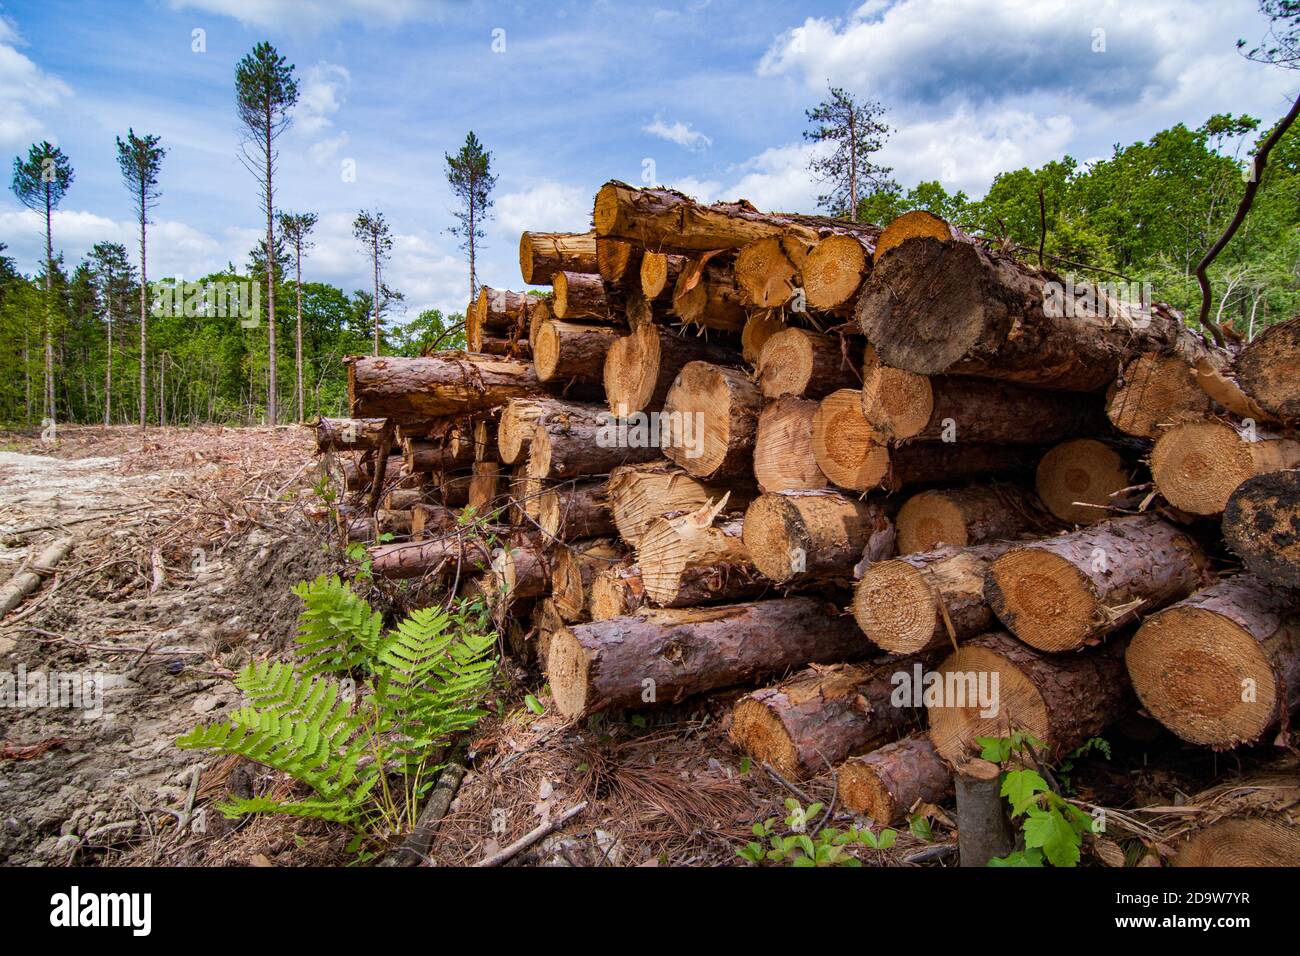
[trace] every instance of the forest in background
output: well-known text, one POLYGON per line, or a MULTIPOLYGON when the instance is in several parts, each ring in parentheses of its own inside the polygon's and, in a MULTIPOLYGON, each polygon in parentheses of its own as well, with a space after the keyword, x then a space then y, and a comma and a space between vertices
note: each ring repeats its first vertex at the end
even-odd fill
MULTIPOLYGON (((910 209, 927 209, 973 232, 1013 245, 1021 257, 1034 262, 1041 243, 1048 269, 1083 280, 1150 283, 1154 298, 1194 315, 1200 302, 1193 269, 1236 211, 1250 156, 1273 122, 1218 114, 1196 129, 1180 124, 1129 146, 1116 146, 1110 157, 1091 164, 1069 158, 999 174, 983 198, 948 193, 938 182, 878 190, 858 201, 858 218, 882 223, 910 209)), ((56 250, 49 305, 53 336, 57 421, 103 422, 110 312, 113 338, 113 423, 139 421, 139 324, 137 279, 123 248, 101 244, 83 261, 70 266, 56 250), (104 265, 121 251, 121 262, 108 282, 104 265)), ((247 329, 236 316, 151 315, 148 325, 148 421, 172 424, 204 423, 254 424, 264 420, 267 402, 268 344, 264 325, 247 329)), ((1239 233, 1210 269, 1215 298, 1212 314, 1248 335, 1300 312, 1300 135, 1293 129, 1274 148, 1251 211, 1239 233)), ((311 259, 306 257, 302 284, 305 408, 296 409, 292 375, 281 375, 277 390, 284 419, 343 414, 346 389, 343 356, 373 351, 373 295, 310 280, 311 259)), ((21 275, 0 244, 0 364, 10 372, 0 379, 0 422, 39 425, 42 415, 45 274, 21 275)), ((454 348, 464 341, 452 330, 464 317, 429 309, 406 321, 387 320, 380 349, 385 354, 416 355, 435 341, 454 348)), ((293 368, 296 286, 288 255, 276 254, 277 348, 280 368, 293 368)), ((201 278, 198 282, 265 281, 265 259, 259 247, 244 266, 201 278)), ((519 285, 515 276, 488 276, 488 283, 504 287, 519 285)), ((149 283, 154 295, 176 280, 149 283)))

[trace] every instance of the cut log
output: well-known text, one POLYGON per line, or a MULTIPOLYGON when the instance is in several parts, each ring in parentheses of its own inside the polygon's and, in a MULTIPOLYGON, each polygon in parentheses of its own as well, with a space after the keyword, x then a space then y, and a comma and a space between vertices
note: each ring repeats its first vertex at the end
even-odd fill
POLYGON ((1045 512, 1032 494, 1014 485, 993 484, 948 490, 929 490, 911 497, 904 503, 896 517, 899 555, 930 551, 942 545, 959 548, 1002 539, 1009 539, 1033 532, 1044 534, 1060 528, 1045 512))
POLYGON ((539 540, 528 540, 513 546, 497 549, 492 556, 489 579, 490 591, 505 606, 524 600, 538 598, 550 593, 554 569, 553 556, 547 552, 539 540))
POLYGON ((1274 586, 1300 589, 1300 470, 1284 470, 1265 474, 1245 480, 1231 495, 1224 513, 1223 530, 1227 543, 1251 572, 1274 586))
POLYGON ((627 289, 625 296, 624 314, 628 328, 633 331, 647 325, 672 325, 669 313, 671 303, 666 299, 661 302, 648 300, 638 286, 634 286, 627 289))
POLYGON ((391 418, 398 422, 420 422, 441 416, 471 414, 504 404, 512 398, 533 397, 545 394, 530 365, 520 361, 459 352, 444 352, 436 356, 413 358, 360 356, 346 358, 349 406, 357 416, 391 418))
POLYGON ((537 333, 533 361, 535 373, 540 381, 576 381, 596 385, 602 381, 607 353, 619 339, 618 331, 612 326, 566 322, 550 318, 542 324, 537 333))
POLYGON ((959 865, 963 867, 987 867, 991 860, 1006 857, 1015 847, 1015 835, 1009 819, 1001 790, 1002 775, 999 765, 982 759, 975 758, 961 761, 957 766, 953 777, 958 829, 959 865))
POLYGON ((500 409, 495 409, 485 417, 477 419, 474 424, 472 432, 473 456, 473 461, 497 460, 497 449, 500 409))
POLYGON ((801 328, 789 327, 770 336, 762 347, 755 370, 763 396, 770 399, 786 395, 821 398, 839 389, 860 389, 862 380, 854 357, 862 352, 860 345, 852 345, 842 337, 817 333, 801 328))
POLYGON ((479 515, 491 509, 501 495, 503 482, 501 465, 494 461, 474 462, 468 492, 467 505, 479 515))
POLYGON ((693 360, 684 366, 666 396, 664 410, 680 439, 663 449, 664 454, 694 476, 706 480, 724 481, 749 476, 752 472, 752 455, 758 420, 763 404, 762 395, 742 371, 693 360))
POLYGON ((606 482, 590 482, 572 486, 568 486, 546 490, 540 495, 538 507, 538 525, 545 539, 572 540, 603 537, 615 533, 616 528, 608 497, 608 486, 606 482))
POLYGON ((1003 379, 1037 387, 1079 391, 1099 391, 1109 386, 1131 355, 1149 352, 1176 353, 1183 349, 1204 349, 1204 345, 1176 314, 1158 307, 1142 312, 1081 283, 1078 288, 1050 272, 1032 268, 975 243, 944 241, 922 236, 903 242, 877 261, 856 305, 858 324, 885 364, 921 374, 960 374, 1003 379))
POLYGON ((402 443, 403 464, 408 472, 430 472, 451 469, 470 464, 472 460, 472 448, 467 444, 461 444, 454 452, 450 442, 443 440, 432 440, 408 439, 402 443))
POLYGON ((1131 474, 1118 452, 1102 442, 1092 439, 1077 439, 1055 446, 1043 456, 1036 469, 1035 486, 1039 498, 1052 514, 1068 524, 1087 525, 1112 516, 1108 505, 1113 494, 1131 485, 1131 474))
POLYGON ((747 316, 730 264, 702 257, 690 260, 682 267, 673 291, 672 310, 682 321, 683 325, 694 325, 709 329, 737 333, 742 332, 747 316))
POLYGON ((862 234, 834 234, 820 240, 802 264, 801 275, 807 307, 813 311, 838 312, 850 307, 862 283, 870 270, 874 248, 874 239, 862 234))
POLYGON ((801 779, 820 774, 850 757, 898 740, 923 724, 924 714, 919 708, 895 706, 891 701, 894 685, 892 676, 901 669, 911 669, 911 659, 877 664, 846 664, 808 668, 773 686, 758 690, 739 699, 733 707, 729 739, 757 762, 768 764, 788 778, 801 779))
MULTIPOLYGON (((1232 816, 1196 829, 1179 848, 1170 864, 1176 867, 1300 867, 1300 822, 1293 813, 1288 816, 1232 816)), ((1296 782, 1290 781, 1289 786, 1294 787, 1296 782)))
POLYGON ((430 472, 428 486, 433 497, 445 505, 451 507, 463 506, 468 503, 470 487, 473 479, 472 473, 465 471, 454 472, 430 472))
POLYGON ((1156 515, 1137 515, 1112 519, 1072 533, 1015 547, 994 561, 986 574, 985 598, 1004 625, 1021 640, 1038 649, 1056 652, 1077 649, 1191 593, 1205 581, 1206 558, 1197 542, 1184 532, 1156 515))
POLYGON ((27 567, 20 569, 0 590, 0 617, 5 616, 22 602, 25 597, 35 591, 43 580, 54 572, 55 567, 72 551, 74 542, 70 535, 56 540, 44 548, 27 567))
POLYGON ((643 256, 640 268, 640 275, 642 292, 647 301, 653 302, 661 297, 670 297, 683 267, 688 259, 684 256, 658 252, 652 252, 647 250, 643 256))
POLYGON ((523 282, 532 285, 542 285, 551 284, 556 273, 566 271, 589 273, 598 272, 598 258, 596 237, 594 231, 581 234, 525 232, 520 236, 519 259, 523 282))
POLYGON ((798 286, 799 269, 791 259, 781 237, 771 236, 748 243, 740 248, 735 258, 734 273, 742 304, 748 307, 767 309, 778 308, 787 304, 798 286))
POLYGON ((640 283, 640 265, 644 250, 640 244, 613 238, 598 238, 597 243, 597 270, 604 281, 612 287, 619 288, 634 284, 639 288, 640 283))
POLYGON ((503 464, 516 465, 526 460, 536 422, 540 417, 544 408, 544 401, 535 398, 509 400, 502 411, 497 434, 497 454, 503 464))
POLYGON ((1138 630, 1125 654, 1129 675, 1143 707, 1167 728, 1189 742, 1222 750, 1258 741, 1300 702, 1300 620, 1295 593, 1272 587, 1247 572, 1223 580, 1148 618, 1138 630))
POLYGON ((322 417, 313 424, 318 453, 373 450, 378 448, 380 438, 384 425, 384 418, 357 419, 329 418, 322 417))
POLYGON ((528 453, 527 475, 535 479, 569 479, 607 474, 615 467, 654 460, 661 457, 661 450, 649 441, 649 437, 621 431, 616 420, 605 409, 594 406, 571 406, 566 408, 553 410, 546 408, 536 422, 528 453))
POLYGON ((546 597, 536 603, 535 619, 537 632, 537 659, 544 669, 548 654, 550 643, 554 635, 565 628, 565 623, 555 609, 552 597, 546 597))
POLYGON ((442 574, 453 574, 459 565, 463 578, 477 571, 484 571, 490 566, 491 556, 483 542, 474 535, 444 535, 427 541, 381 545, 370 550, 371 572, 375 577, 389 579, 407 579, 442 574))
POLYGON ((551 305, 551 299, 547 298, 534 297, 530 305, 528 313, 528 341, 530 352, 536 352, 536 336, 542 325, 548 320, 552 318, 551 305))
POLYGON ((470 352, 479 352, 483 350, 483 343, 489 339, 521 340, 527 329, 527 313, 531 297, 524 293, 482 286, 470 313, 466 317, 466 344, 470 352))
POLYGON ((1245 427, 1240 431, 1225 421, 1203 421, 1177 425, 1167 430, 1156 443, 1151 456, 1152 475, 1161 494, 1176 508, 1197 515, 1221 514, 1235 489, 1252 476, 1300 466, 1300 441, 1245 427))
POLYGON ((873 260, 878 262, 885 253, 908 239, 920 236, 927 236, 940 241, 964 240, 969 241, 962 233, 938 216, 926 210, 913 210, 897 217, 885 226, 876 240, 873 251, 873 260))
POLYGON ((766 404, 759 418, 754 451, 753 468, 760 490, 771 493, 783 491, 819 489, 827 486, 827 477, 818 465, 813 446, 814 420, 819 407, 818 402, 787 395, 766 404))
POLYGON ((740 518, 724 518, 713 524, 711 508, 706 507, 697 512, 673 518, 657 517, 648 524, 637 548, 637 561, 645 594, 651 603, 661 606, 680 606, 679 596, 683 590, 704 598, 697 603, 717 603, 755 597, 766 588, 751 561, 742 536, 743 525, 740 518))
MULTIPOLYGON (((633 564, 612 566, 597 572, 592 581, 588 596, 588 609, 592 621, 599 621, 624 616, 646 605, 647 601, 639 566, 633 564)), ((701 603, 697 601, 683 606, 695 606, 701 603)))
POLYGON ((760 676, 811 663, 836 663, 862 656, 863 643, 854 623, 820 601, 799 597, 705 608, 673 609, 644 608, 632 615, 565 628, 551 638, 545 670, 559 711, 569 718, 617 707, 642 707, 676 702, 693 694, 752 680, 760 676))
POLYGON ((911 809, 921 803, 935 805, 946 803, 953 795, 953 776, 948 764, 941 758, 927 736, 915 735, 883 746, 870 753, 851 759, 838 769, 838 794, 845 807, 852 812, 865 815, 881 826, 893 826, 906 822, 911 809))
POLYGON ((836 486, 862 491, 877 487, 888 473, 889 453, 885 438, 869 424, 862 412, 861 394, 857 389, 845 388, 834 392, 822 399, 813 415, 809 439, 815 462, 820 472, 836 486))
POLYGON ((598 273, 581 273, 562 271, 553 276, 554 293, 550 308, 555 319, 587 319, 609 322, 615 321, 603 279, 598 273))
POLYGON ((984 579, 991 563, 1015 545, 1011 542, 998 542, 961 548, 947 547, 871 564, 864 571, 855 588, 853 612, 861 631, 876 645, 892 653, 914 653, 956 643, 987 631, 997 623, 984 595, 984 579))
POLYGON ((597 573, 625 562, 628 549, 620 542, 611 538, 600 538, 573 543, 556 551, 553 566, 552 596, 555 610, 564 622, 571 623, 589 619, 587 604, 588 589, 597 573))
POLYGON ((757 365, 763 347, 771 337, 786 328, 784 322, 769 315, 755 313, 748 317, 741 333, 742 358, 751 365, 757 365))
POLYGON ((392 510, 381 508, 376 510, 376 528, 380 535, 389 534, 395 537, 412 537, 412 512, 408 510, 392 510))
POLYGON ((694 511, 707 504, 716 504, 729 494, 728 507, 738 510, 743 509, 753 497, 753 490, 742 485, 734 487, 700 481, 668 462, 653 462, 646 464, 616 468, 611 473, 608 485, 608 493, 612 514, 620 536, 632 546, 639 546, 646 527, 654 518, 694 511))
POLYGON ((388 510, 410 510, 417 504, 423 502, 425 494, 423 488, 394 488, 383 497, 382 506, 388 510))
POLYGON ((638 412, 653 412, 661 409, 668 392, 681 369, 691 361, 702 361, 725 367, 739 367, 742 363, 742 357, 733 350, 651 324, 637 326, 629 335, 618 338, 609 349, 604 361, 603 382, 607 404, 613 415, 626 417, 638 412))
POLYGON ((953 376, 924 376, 867 362, 861 394, 862 411, 869 423, 886 438, 896 441, 908 439, 1011 443, 1050 443, 1077 436, 1100 433, 1107 427, 1101 401, 1097 396, 1067 392, 1052 392, 995 381, 953 376))
POLYGON ((411 535, 413 539, 420 539, 437 535, 455 528, 458 522, 454 512, 442 505, 420 502, 411 506, 411 535))
POLYGON ((953 764, 980 753, 979 737, 1006 737, 1009 728, 1026 731, 1045 745, 1039 755, 1053 761, 1098 734, 1124 713, 1129 700, 1122 660, 1107 648, 1071 655, 1050 655, 1024 645, 1004 632, 991 632, 966 641, 940 664, 932 682, 914 672, 912 691, 925 694, 930 739, 940 755, 953 764))
POLYGON ((1117 429, 1127 434, 1147 438, 1157 438, 1166 427, 1184 422, 1204 419, 1211 411, 1212 403, 1210 398, 1198 383, 1192 365, 1178 356, 1152 354, 1141 355, 1125 364, 1121 375, 1107 392, 1106 407, 1108 417, 1117 429))
POLYGON ((509 519, 511 524, 532 526, 539 507, 539 500, 543 491, 542 480, 527 475, 527 461, 516 465, 512 473, 509 488, 510 508, 509 519))
POLYGON ((1235 378, 1251 399, 1277 420, 1293 425, 1300 425, 1300 316, 1267 328, 1246 345, 1233 366, 1235 378))
POLYGON ((854 566, 867 554, 873 561, 891 557, 894 547, 894 526, 883 507, 875 501, 860 501, 829 490, 814 490, 761 495, 749 507, 744 516, 743 538, 751 560, 761 573, 770 580, 783 584, 799 581, 852 578, 854 566))

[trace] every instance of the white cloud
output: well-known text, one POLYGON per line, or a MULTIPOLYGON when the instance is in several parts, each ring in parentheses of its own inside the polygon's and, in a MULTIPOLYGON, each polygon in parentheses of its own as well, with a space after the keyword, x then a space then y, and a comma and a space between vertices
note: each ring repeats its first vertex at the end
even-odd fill
POLYGON ((295 121, 305 135, 316 135, 333 127, 333 118, 340 110, 351 84, 351 75, 343 65, 320 61, 304 71, 298 103, 295 112, 295 121))
POLYGON ((523 231, 584 231, 590 228, 593 190, 585 187, 571 186, 545 179, 528 189, 504 194, 497 198, 495 205, 497 230, 515 238, 523 231))
POLYGON ((10 20, 0 16, 0 146, 6 148, 26 146, 34 141, 46 139, 58 141, 37 116, 42 111, 56 108, 73 93, 64 82, 38 68, 34 62, 16 48, 24 43, 10 20))
POLYGON ((318 165, 322 165, 333 160, 338 154, 340 150, 349 144, 350 136, 346 131, 342 131, 336 136, 323 139, 312 144, 309 148, 308 153, 311 160, 318 165))
POLYGON ((700 131, 691 129, 689 124, 679 120, 669 124, 665 123, 661 117, 656 116, 653 122, 643 127, 644 132, 694 151, 708 148, 712 146, 712 139, 700 131))
POLYGON ((308 29, 321 30, 346 21, 358 21, 364 24, 376 23, 391 25, 414 19, 440 16, 447 5, 439 0, 274 0, 169 0, 172 9, 197 11, 231 17, 244 24, 261 28, 308 29))

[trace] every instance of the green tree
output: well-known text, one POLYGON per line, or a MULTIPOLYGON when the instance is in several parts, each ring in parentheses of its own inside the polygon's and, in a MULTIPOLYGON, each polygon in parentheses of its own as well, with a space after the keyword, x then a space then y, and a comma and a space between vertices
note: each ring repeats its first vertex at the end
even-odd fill
POLYGON ((467 253, 469 268, 470 302, 477 296, 476 256, 493 203, 491 193, 498 179, 491 171, 492 153, 485 149, 471 130, 457 155, 445 154, 447 180, 461 206, 454 213, 457 224, 447 229, 449 233, 461 239, 461 248, 467 253))
POLYGON ((120 243, 99 242, 90 251, 90 265, 97 287, 98 298, 105 314, 105 379, 103 409, 103 421, 106 426, 111 424, 113 387, 114 315, 117 306, 117 315, 121 314, 120 307, 131 287, 133 275, 125 246, 120 243))
POLYGON ((362 209, 353 223, 354 236, 361 242, 370 260, 373 278, 373 295, 371 301, 373 312, 373 354, 379 356, 381 349, 382 315, 390 303, 401 299, 401 295, 388 288, 382 281, 382 267, 391 255, 393 244, 390 228, 382 212, 371 213, 362 209))
POLYGON ((295 350, 295 409, 297 421, 305 421, 303 350, 302 275, 303 253, 313 247, 310 235, 317 222, 317 214, 309 213, 294 214, 283 212, 279 214, 280 232, 289 246, 294 260, 295 275, 296 325, 295 350))
POLYGON ((159 145, 159 137, 155 135, 138 136, 129 128, 127 140, 116 139, 119 168, 123 181, 131 195, 139 226, 140 320, 139 420, 140 428, 145 429, 147 422, 147 329, 148 325, 147 234, 148 215, 160 197, 159 176, 166 149, 159 145))
POLYGON ((54 392, 53 307, 51 281, 53 271, 52 214, 66 194, 75 176, 68 157, 60 149, 44 141, 30 146, 27 160, 15 156, 11 184, 12 191, 23 205, 44 215, 46 256, 45 290, 46 294, 44 331, 44 415, 52 421, 56 416, 54 392))
MULTIPOLYGON (((237 63, 235 81, 238 116, 246 132, 241 155, 244 164, 257 179, 261 187, 266 219, 266 249, 269 257, 274 246, 274 173, 278 152, 274 143, 291 122, 291 109, 298 101, 299 91, 294 76, 294 68, 270 43, 260 42, 237 63)), ((267 420, 272 426, 278 422, 278 400, 275 295, 274 270, 267 270, 268 357, 267 420)))
POLYGON ((897 192, 898 186, 889 178, 892 168, 876 164, 872 158, 883 146, 891 130, 882 120, 886 111, 884 106, 870 99, 859 100, 842 88, 830 87, 828 98, 806 113, 807 120, 815 126, 802 135, 810 142, 835 144, 830 155, 818 155, 809 160, 809 169, 820 181, 829 185, 831 191, 818 197, 818 204, 836 217, 849 218, 857 214, 860 199, 877 192, 897 192))

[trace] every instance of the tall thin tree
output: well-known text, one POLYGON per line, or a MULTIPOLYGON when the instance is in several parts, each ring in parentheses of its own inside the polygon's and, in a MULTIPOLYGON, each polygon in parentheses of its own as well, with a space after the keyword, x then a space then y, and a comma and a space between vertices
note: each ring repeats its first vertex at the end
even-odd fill
POLYGON ((478 292, 476 272, 476 255, 480 248, 479 242, 484 236, 484 224, 488 221, 493 203, 491 193, 497 182, 497 177, 491 173, 491 153, 485 149, 471 130, 458 154, 445 154, 447 180, 462 206, 453 213, 458 223, 447 231, 462 240, 461 247, 468 254, 470 299, 474 299, 478 292))
POLYGON ((111 424, 113 387, 114 353, 114 309, 130 279, 130 267, 125 246, 119 243, 99 242, 91 249, 89 257, 96 281, 98 296, 105 312, 106 328, 106 353, 105 376, 104 418, 105 427, 111 424))
POLYGON ((17 198, 27 207, 44 214, 46 255, 44 285, 45 295, 44 343, 45 386, 44 391, 44 416, 52 421, 56 414, 54 391, 53 358, 53 302, 52 283, 54 268, 52 241, 52 213, 62 200, 74 179, 74 173, 68 158, 61 149, 46 142, 31 145, 26 162, 20 156, 14 159, 11 187, 17 198))
POLYGON ((393 244, 390 228, 382 213, 371 213, 363 209, 355 219, 353 225, 354 236, 361 242, 371 260, 373 275, 373 321, 374 355, 379 356, 381 345, 381 315, 384 307, 393 295, 383 284, 381 276, 382 265, 390 257, 393 244))
POLYGON ((888 178, 892 168, 877 164, 871 159, 883 146, 891 129, 881 120, 886 111, 882 105, 869 99, 860 100, 841 88, 831 87, 827 99, 805 114, 814 127, 803 132, 805 139, 815 143, 834 143, 834 149, 830 154, 814 156, 809 163, 809 170, 832 189, 818 198, 818 204, 840 218, 857 219, 860 199, 879 191, 899 188, 888 178))
POLYGON ((293 253, 295 266, 296 320, 295 368, 296 372, 295 401, 297 421, 305 421, 305 407, 303 373, 302 277, 302 261, 304 252, 312 248, 313 244, 309 237, 317 222, 317 214, 309 213, 296 214, 281 212, 278 217, 281 235, 286 239, 293 253))
POLYGON ((155 135, 138 136, 129 128, 126 140, 116 137, 119 168, 124 183, 131 194, 139 225, 140 331, 139 427, 144 430, 147 424, 147 323, 148 301, 147 261, 147 238, 148 212, 156 206, 161 193, 158 186, 162 160, 167 150, 159 145, 159 137, 155 135))
MULTIPOLYGON (((241 153, 244 164, 257 178, 262 190, 266 221, 266 248, 268 261, 272 260, 274 243, 274 196, 273 179, 278 152, 274 142, 290 124, 292 108, 298 100, 299 92, 292 65, 268 42, 260 42, 237 63, 235 80, 238 114, 246 133, 241 153)), ((272 426, 278 422, 278 391, 274 268, 267 268, 268 361, 267 420, 272 426)))

